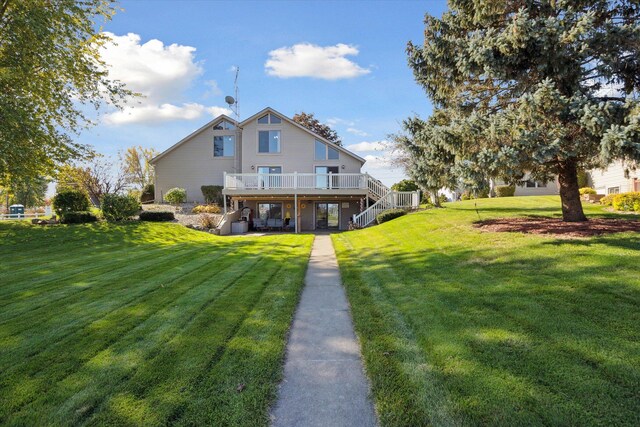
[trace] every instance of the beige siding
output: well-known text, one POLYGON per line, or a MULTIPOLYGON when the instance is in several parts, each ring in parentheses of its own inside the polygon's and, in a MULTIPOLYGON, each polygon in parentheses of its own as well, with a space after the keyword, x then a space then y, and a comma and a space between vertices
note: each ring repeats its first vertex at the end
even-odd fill
POLYGON ((634 191, 634 179, 638 179, 638 173, 631 171, 629 178, 625 178, 625 169, 621 162, 615 162, 605 169, 601 170, 594 170, 590 171, 590 176, 592 183, 592 187, 596 190, 598 194, 608 194, 611 189, 618 187, 620 192, 625 192, 634 191))
MULTIPOLYGON (((156 199, 161 201, 161 195, 166 194, 167 190, 176 187, 185 188, 187 192, 187 198, 189 202, 203 202, 201 186, 206 185, 223 185, 223 172, 234 172, 234 158, 214 158, 213 153, 213 138, 214 132, 211 127, 195 135, 190 139, 166 154, 155 163, 156 182, 156 199)), ((217 130, 215 134, 225 134, 217 130)))
POLYGON ((305 173, 315 173, 315 166, 339 166, 339 173, 360 173, 362 162, 340 151, 338 160, 315 161, 314 156, 315 136, 283 120, 281 124, 266 125, 257 123, 257 119, 244 125, 243 134, 242 173, 257 173, 257 166, 281 166, 283 174, 296 172, 305 173), (281 130, 281 152, 277 154, 258 154, 258 130, 281 130))

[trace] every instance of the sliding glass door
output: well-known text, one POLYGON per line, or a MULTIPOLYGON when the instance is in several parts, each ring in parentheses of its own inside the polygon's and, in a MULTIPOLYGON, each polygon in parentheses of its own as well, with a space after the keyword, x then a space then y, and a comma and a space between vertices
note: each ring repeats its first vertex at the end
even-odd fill
POLYGON ((338 181, 338 176, 330 176, 329 173, 334 174, 338 174, 340 169, 336 166, 315 166, 316 180, 316 188, 322 189, 331 188, 337 188, 338 181))
POLYGON ((260 188, 281 188, 281 177, 277 176, 273 176, 273 174, 281 174, 283 169, 279 166, 260 166, 256 169, 258 170, 259 184, 260 188))
POLYGON ((316 229, 339 229, 339 203, 331 203, 317 202, 315 212, 316 229))

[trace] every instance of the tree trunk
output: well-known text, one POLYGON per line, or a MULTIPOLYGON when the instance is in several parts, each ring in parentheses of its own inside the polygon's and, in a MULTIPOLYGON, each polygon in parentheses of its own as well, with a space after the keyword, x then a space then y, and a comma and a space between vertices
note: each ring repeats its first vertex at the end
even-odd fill
POLYGON ((438 195, 438 191, 436 190, 431 192, 431 196, 433 203, 434 207, 438 207, 437 208, 441 207, 441 206, 438 195))
POLYGON ((560 190, 560 194, 562 207, 563 221, 570 222, 575 222, 588 221, 584 214, 580 198, 577 174, 577 168, 575 160, 570 159, 558 163, 558 175, 560 190))

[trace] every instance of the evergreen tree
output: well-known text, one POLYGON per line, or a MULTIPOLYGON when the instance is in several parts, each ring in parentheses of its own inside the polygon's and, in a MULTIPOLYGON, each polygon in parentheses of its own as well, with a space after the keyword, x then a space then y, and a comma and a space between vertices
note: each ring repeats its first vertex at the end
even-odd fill
POLYGON ((445 110, 450 121, 451 148, 467 171, 481 171, 489 177, 501 176, 512 184, 519 183, 526 171, 536 180, 547 181, 558 175, 564 221, 586 221, 578 193, 578 170, 605 166, 618 158, 631 165, 640 160, 640 105, 638 97, 640 86, 640 4, 631 0, 550 0, 536 1, 450 0, 450 11, 438 18, 427 15, 425 19, 425 38, 423 46, 408 45, 409 63, 416 79, 437 107, 445 110))

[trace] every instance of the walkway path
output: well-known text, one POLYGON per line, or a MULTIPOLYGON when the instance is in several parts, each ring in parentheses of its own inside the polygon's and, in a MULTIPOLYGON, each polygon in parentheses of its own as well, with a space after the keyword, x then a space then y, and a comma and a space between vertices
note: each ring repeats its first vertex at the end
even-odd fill
POLYGON ((280 387, 278 401, 272 412, 273 427, 314 426, 375 426, 377 422, 372 404, 368 397, 369 387, 363 371, 359 345, 356 339, 348 305, 342 283, 330 235, 316 235, 305 280, 305 286, 295 316, 287 348, 284 379, 280 387))

